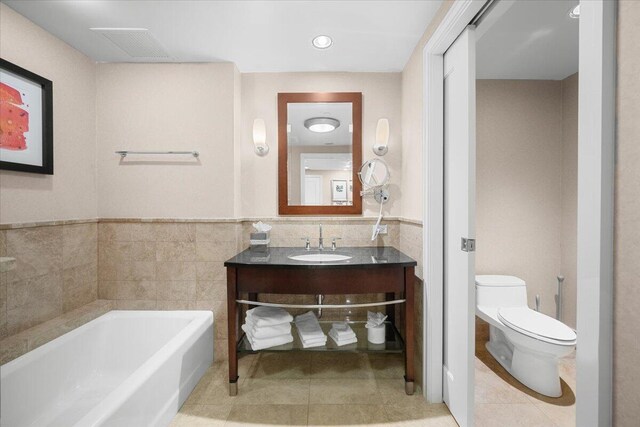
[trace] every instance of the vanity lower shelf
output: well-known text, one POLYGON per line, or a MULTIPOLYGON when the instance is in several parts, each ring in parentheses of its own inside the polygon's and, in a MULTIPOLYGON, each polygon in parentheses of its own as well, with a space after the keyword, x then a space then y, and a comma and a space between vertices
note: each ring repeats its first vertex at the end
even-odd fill
MULTIPOLYGON (((293 352, 297 351, 308 352, 356 352, 379 353, 402 353, 404 350, 404 342, 399 332, 393 323, 389 322, 385 322, 385 333, 386 339, 384 344, 372 344, 367 341, 366 321, 355 321, 353 322, 348 322, 351 327, 357 336, 358 342, 344 346, 338 347, 332 339, 328 336, 326 345, 317 347, 307 348, 303 348, 294 324, 292 327, 292 333, 294 340, 292 343, 256 351, 252 350, 249 341, 244 333, 238 344, 237 349, 239 353, 280 352, 293 352)), ((320 325, 326 335, 335 321, 320 321, 320 325)))

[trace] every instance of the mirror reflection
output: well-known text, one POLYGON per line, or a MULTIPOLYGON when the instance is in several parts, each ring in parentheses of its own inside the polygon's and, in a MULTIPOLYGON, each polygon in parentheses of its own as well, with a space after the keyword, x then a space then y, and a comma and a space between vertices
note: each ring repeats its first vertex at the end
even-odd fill
POLYGON ((353 108, 350 102, 321 103, 287 103, 287 171, 288 205, 323 206, 353 206, 353 108))

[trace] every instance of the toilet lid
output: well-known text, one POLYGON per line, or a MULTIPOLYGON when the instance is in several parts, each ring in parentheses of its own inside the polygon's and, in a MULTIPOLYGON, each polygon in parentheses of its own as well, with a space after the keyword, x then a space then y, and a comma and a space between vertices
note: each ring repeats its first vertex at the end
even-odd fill
POLYGON ((553 318, 533 310, 527 307, 513 307, 509 308, 501 308, 498 312, 498 317, 504 324, 513 329, 533 337, 540 337, 570 344, 576 340, 576 335, 573 330, 561 322, 553 318))

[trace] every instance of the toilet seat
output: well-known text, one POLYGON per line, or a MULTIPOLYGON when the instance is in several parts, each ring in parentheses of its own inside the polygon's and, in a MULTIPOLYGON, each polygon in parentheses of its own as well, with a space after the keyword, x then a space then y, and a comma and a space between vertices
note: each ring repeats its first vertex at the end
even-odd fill
POLYGON ((498 311, 498 318, 503 324, 512 329, 525 335, 547 342, 560 345, 575 345, 576 341, 576 335, 573 330, 561 322, 553 318, 533 310, 527 307, 510 307, 508 308, 500 308, 498 311))

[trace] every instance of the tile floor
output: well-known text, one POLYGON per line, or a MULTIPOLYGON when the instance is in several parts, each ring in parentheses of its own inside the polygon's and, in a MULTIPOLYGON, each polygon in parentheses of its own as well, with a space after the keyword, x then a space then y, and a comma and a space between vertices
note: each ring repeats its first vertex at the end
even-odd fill
MULTIPOLYGON (((400 355, 377 355, 342 353, 262 353, 258 355, 246 355, 239 359, 239 394, 235 397, 228 397, 226 362, 215 362, 189 397, 172 423, 172 427, 213 426, 318 426, 322 425, 345 426, 361 425, 374 426, 457 427, 446 406, 439 404, 426 404, 419 393, 409 397, 404 393, 403 360, 400 355)), ((567 358, 561 362, 563 397, 556 399, 550 399, 527 389, 510 376, 486 351, 481 339, 476 345, 476 426, 575 427, 575 359, 567 358)))
POLYGON ((404 370, 402 355, 376 355, 343 353, 339 354, 315 353, 262 353, 258 355, 246 355, 239 360, 240 381, 238 397, 229 397, 227 390, 227 372, 226 363, 215 362, 189 397, 172 423, 172 427, 199 426, 264 426, 285 425, 289 426, 354 425, 419 427, 457 427, 445 404, 428 405, 417 392, 414 396, 407 396, 404 391, 404 370))

